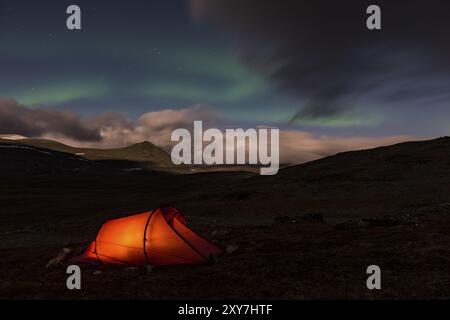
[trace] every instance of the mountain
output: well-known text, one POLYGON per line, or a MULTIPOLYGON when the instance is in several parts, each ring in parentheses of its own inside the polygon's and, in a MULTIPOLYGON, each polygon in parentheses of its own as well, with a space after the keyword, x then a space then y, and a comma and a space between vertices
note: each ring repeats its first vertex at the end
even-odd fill
POLYGON ((317 181, 322 179, 336 181, 384 181, 388 182, 408 179, 429 178, 433 177, 437 178, 443 175, 450 173, 450 137, 444 137, 436 139, 425 141, 408 142, 387 146, 364 150, 345 152, 300 165, 293 166, 281 171, 277 178, 286 181, 292 181, 301 178, 305 180, 317 181))
POLYGON ((119 171, 106 166, 73 154, 47 149, 30 146, 12 141, 0 139, 0 172, 3 176, 8 175, 20 175, 26 176, 38 174, 66 174, 70 173, 87 174, 98 174, 118 172, 119 171))
POLYGON ((402 143, 378 148, 341 153, 315 161, 282 169, 277 175, 269 177, 256 176, 244 182, 236 192, 244 192, 249 195, 245 205, 256 211, 268 209, 266 199, 271 198, 270 207, 289 215, 295 215, 299 212, 314 212, 322 213, 326 219, 334 221, 351 218, 357 218, 402 213, 410 213, 416 210, 427 210, 431 213, 436 211, 439 206, 450 203, 450 138, 445 137, 433 140, 402 143))
POLYGON ((164 171, 176 173, 185 171, 186 169, 182 167, 178 167, 173 164, 171 160, 170 155, 158 147, 149 142, 144 142, 132 145, 128 147, 113 149, 79 148, 69 146, 55 141, 43 139, 22 139, 17 141, 26 145, 69 153, 91 160, 127 170, 136 170, 140 169, 156 171, 164 171))
POLYGON ((147 141, 121 148, 111 149, 85 148, 79 148, 66 145, 52 140, 32 138, 25 138, 21 139, 19 135, 13 135, 16 137, 15 142, 31 146, 49 149, 81 156, 89 160, 100 162, 115 167, 121 168, 125 170, 138 170, 159 171, 176 174, 182 174, 206 172, 244 172, 254 174, 259 173, 259 168, 254 166, 232 165, 219 165, 215 166, 195 165, 174 165, 169 154, 162 149, 147 141))

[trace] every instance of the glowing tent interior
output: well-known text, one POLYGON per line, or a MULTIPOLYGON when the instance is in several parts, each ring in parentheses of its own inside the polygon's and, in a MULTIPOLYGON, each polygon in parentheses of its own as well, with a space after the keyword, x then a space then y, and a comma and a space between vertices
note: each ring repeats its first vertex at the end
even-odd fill
POLYGON ((152 211, 131 216, 107 221, 101 228, 96 238, 80 256, 74 258, 71 262, 81 262, 98 261, 105 263, 136 265, 164 265, 201 263, 206 261, 212 256, 218 255, 223 251, 192 230, 187 226, 185 217, 180 211, 173 207, 168 206, 158 208, 152 211))

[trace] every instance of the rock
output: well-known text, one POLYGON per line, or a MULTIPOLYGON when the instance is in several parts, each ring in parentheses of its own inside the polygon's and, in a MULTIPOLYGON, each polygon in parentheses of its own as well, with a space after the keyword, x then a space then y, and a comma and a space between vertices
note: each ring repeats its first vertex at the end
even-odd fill
POLYGON ((315 222, 321 223, 325 223, 325 221, 322 214, 318 213, 307 213, 302 216, 303 221, 304 220, 310 222, 317 223, 315 222))
POLYGON ((275 223, 278 224, 289 223, 291 220, 292 219, 288 216, 277 216, 275 219, 275 223))
POLYGON ((57 258, 54 258, 50 260, 49 261, 46 266, 47 269, 53 269, 58 268, 62 266, 62 261, 57 258))
POLYGON ((239 248, 240 247, 236 244, 228 244, 226 247, 227 254, 228 253, 232 253, 238 250, 239 248))
POLYGON ((124 271, 129 272, 135 272, 139 269, 136 267, 126 267, 124 270, 124 271))
POLYGON ((47 263, 46 268, 51 269, 57 268, 61 267, 63 263, 67 258, 71 252, 71 249, 67 248, 63 248, 62 251, 63 252, 58 253, 58 255, 47 263))
POLYGON ((373 218, 369 218, 355 219, 344 222, 335 226, 335 230, 346 230, 362 228, 375 227, 390 227, 402 225, 414 225, 418 222, 417 218, 411 215, 407 214, 400 215, 393 215, 373 218))
POLYGON ((96 270, 91 274, 94 275, 99 275, 103 273, 104 272, 100 270, 96 270))
POLYGON ((368 219, 356 219, 352 220, 346 221, 345 222, 338 224, 335 227, 336 230, 348 230, 361 228, 365 228, 369 226, 369 224, 368 219))
POLYGON ((218 263, 219 259, 217 256, 213 255, 209 255, 208 260, 208 265, 214 265, 218 263))
POLYGON ((211 231, 210 234, 212 236, 224 236, 228 234, 229 232, 229 231, 224 229, 220 230, 216 230, 218 229, 211 231))

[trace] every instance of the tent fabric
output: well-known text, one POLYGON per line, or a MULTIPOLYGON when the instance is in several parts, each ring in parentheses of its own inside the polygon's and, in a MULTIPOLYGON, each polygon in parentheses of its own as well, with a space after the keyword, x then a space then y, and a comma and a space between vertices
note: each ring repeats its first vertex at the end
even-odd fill
POLYGON ((71 262, 79 262, 100 261, 104 263, 135 265, 143 265, 147 264, 156 265, 188 264, 205 262, 212 256, 220 255, 223 251, 188 227, 184 215, 174 207, 160 207, 151 212, 147 212, 122 218, 107 221, 101 228, 96 238, 81 255, 71 262))

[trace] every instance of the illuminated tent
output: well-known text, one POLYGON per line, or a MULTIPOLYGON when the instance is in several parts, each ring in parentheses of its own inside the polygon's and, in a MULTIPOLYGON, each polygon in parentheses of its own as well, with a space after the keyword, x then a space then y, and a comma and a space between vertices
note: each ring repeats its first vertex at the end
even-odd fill
POLYGON ((80 256, 74 258, 71 262, 79 262, 100 261, 104 263, 135 265, 164 265, 201 263, 206 261, 212 256, 218 255, 223 251, 188 227, 184 215, 173 207, 160 207, 153 211, 108 221, 101 228, 96 238, 80 256))

